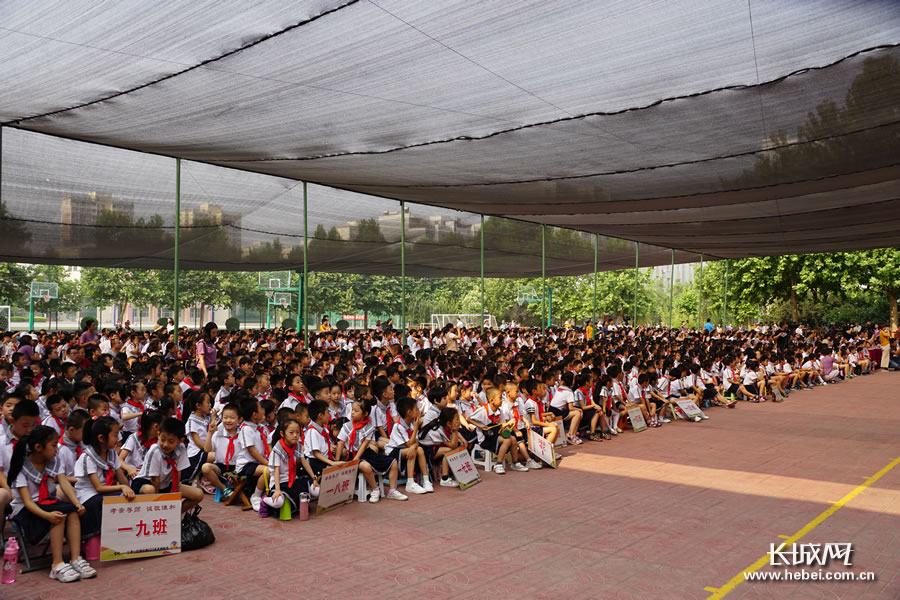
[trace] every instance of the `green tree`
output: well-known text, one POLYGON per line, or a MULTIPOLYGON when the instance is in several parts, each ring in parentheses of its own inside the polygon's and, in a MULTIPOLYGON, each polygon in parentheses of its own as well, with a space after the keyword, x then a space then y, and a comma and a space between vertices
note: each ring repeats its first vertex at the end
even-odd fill
POLYGON ((150 301, 158 298, 157 280, 155 272, 150 270, 115 268, 103 268, 87 267, 81 270, 80 290, 85 302, 99 306, 116 306, 118 315, 123 314, 126 305, 142 307, 147 305, 150 301))
POLYGON ((855 275, 855 283, 886 296, 889 308, 891 330, 895 330, 898 326, 898 294, 900 294, 900 249, 894 248, 879 249, 845 254, 847 267, 846 273, 855 275))

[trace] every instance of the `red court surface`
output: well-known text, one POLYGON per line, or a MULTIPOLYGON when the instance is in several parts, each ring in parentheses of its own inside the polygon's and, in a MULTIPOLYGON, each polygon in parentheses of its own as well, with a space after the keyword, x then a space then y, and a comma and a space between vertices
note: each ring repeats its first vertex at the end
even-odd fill
POLYGON ((208 549, 172 556, 99 565, 97 579, 66 584, 48 580, 47 570, 20 576, 16 584, 0 587, 0 598, 64 600, 128 598, 387 598, 391 599, 544 598, 698 599, 712 597, 756 599, 769 598, 900 598, 900 397, 900 374, 879 373, 839 384, 794 393, 784 404, 742 404, 735 410, 711 409, 710 420, 700 423, 678 422, 636 434, 629 431, 612 441, 566 448, 560 470, 484 475, 484 482, 464 492, 437 487, 434 494, 413 497, 406 503, 383 500, 377 505, 355 503, 306 522, 267 520, 206 500, 203 515, 214 528, 218 541, 208 549), (827 570, 875 571, 875 582, 744 582, 741 573, 766 555, 772 543, 801 532, 800 542, 853 542, 853 567, 832 564, 827 570), (837 511, 813 522, 838 501, 837 511), (895 464, 875 481, 869 477, 895 464))

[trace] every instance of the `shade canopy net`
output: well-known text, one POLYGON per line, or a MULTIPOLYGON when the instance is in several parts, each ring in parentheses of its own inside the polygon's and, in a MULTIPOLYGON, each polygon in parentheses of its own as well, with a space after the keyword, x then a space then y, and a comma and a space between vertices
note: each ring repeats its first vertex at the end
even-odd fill
POLYGON ((407 275, 436 277, 479 274, 481 214, 485 216, 485 275, 535 275, 541 265, 540 226, 545 224, 547 274, 574 274, 599 269, 634 267, 635 249, 641 266, 691 260, 894 246, 900 240, 900 4, 891 1, 638 3, 632 2, 508 2, 504 3, 316 0, 295 3, 137 2, 98 3, 87 0, 0 3, 0 103, 3 221, 10 234, 0 239, 0 260, 158 268, 174 260, 175 156, 181 163, 181 258, 186 268, 249 270, 302 266, 304 224, 311 238, 308 259, 311 270, 399 275, 401 199, 408 213, 407 275), (303 180, 307 185, 307 220, 302 216, 303 180))

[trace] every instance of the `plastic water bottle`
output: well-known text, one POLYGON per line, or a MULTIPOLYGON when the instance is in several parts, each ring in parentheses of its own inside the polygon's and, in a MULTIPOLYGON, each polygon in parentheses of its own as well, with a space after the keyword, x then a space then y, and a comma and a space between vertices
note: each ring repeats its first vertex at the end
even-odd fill
POLYGON ((310 497, 308 493, 302 492, 300 495, 300 505, 299 510, 300 520, 304 521, 308 520, 309 516, 309 507, 310 497))
POLYGON ((2 584, 9 584, 14 583, 16 579, 18 554, 19 550, 16 538, 10 537, 7 542, 3 556, 2 584))

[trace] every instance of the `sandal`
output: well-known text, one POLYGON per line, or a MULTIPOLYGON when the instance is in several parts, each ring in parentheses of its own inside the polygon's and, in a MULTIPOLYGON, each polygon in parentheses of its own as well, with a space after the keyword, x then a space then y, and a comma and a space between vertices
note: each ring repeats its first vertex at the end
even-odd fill
POLYGON ((589 436, 589 440, 593 441, 602 442, 604 438, 599 435, 595 433, 591 433, 589 436))

